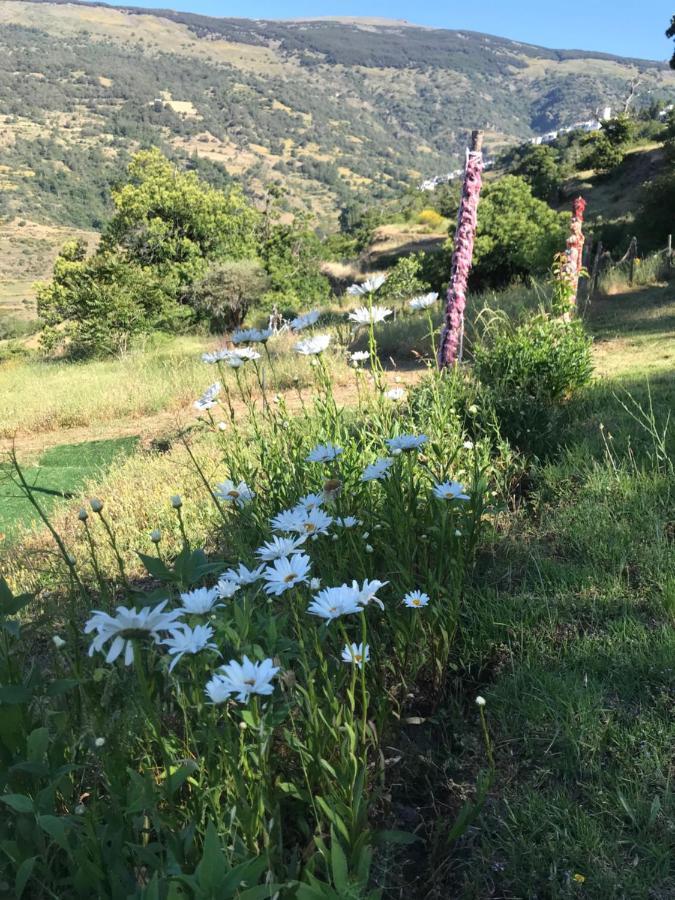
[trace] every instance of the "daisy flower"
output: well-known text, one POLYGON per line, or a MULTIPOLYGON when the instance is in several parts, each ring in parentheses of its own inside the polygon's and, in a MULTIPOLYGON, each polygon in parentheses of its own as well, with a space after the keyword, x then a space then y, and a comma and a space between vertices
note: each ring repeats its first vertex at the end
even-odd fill
POLYGON ((447 500, 451 501, 456 499, 465 501, 470 499, 468 495, 464 493, 465 489, 463 485, 452 480, 441 483, 435 485, 433 489, 434 496, 438 499, 447 500))
POLYGON ((393 463, 393 458, 378 458, 375 463, 366 466, 361 476, 361 481, 366 482, 376 480, 382 480, 388 477, 390 468, 393 463))
POLYGON ((187 654, 195 654, 207 649, 218 651, 218 647, 210 641, 214 633, 212 628, 207 625, 198 625, 192 628, 185 624, 181 623, 170 631, 170 636, 161 643, 168 648, 168 653, 174 657, 169 666, 170 673, 182 657, 187 654))
POLYGON ((226 348, 221 348, 215 351, 203 353, 201 358, 203 362, 211 364, 226 360, 231 356, 231 352, 226 348))
POLYGON ((364 663, 370 661, 370 649, 368 644, 364 645, 362 644, 351 643, 344 646, 341 657, 344 663, 355 664, 361 669, 364 663))
POLYGON ((205 687, 205 692, 210 702, 216 705, 220 705, 228 700, 233 692, 232 684, 221 676, 216 674, 208 681, 205 687))
POLYGON ((216 588, 218 591, 218 596, 222 599, 229 599, 233 597, 235 593, 239 590, 241 586, 239 582, 230 580, 223 577, 221 577, 217 583, 216 588))
POLYGON ((238 348, 230 352, 233 358, 237 358, 243 361, 249 360, 250 361, 260 360, 261 354, 251 348, 238 348))
POLYGON ((318 310, 312 310, 307 313, 299 315, 290 322, 290 328, 294 331, 300 331, 315 324, 319 320, 320 314, 318 310))
POLYGON ((255 494, 247 485, 243 480, 236 485, 230 479, 215 485, 214 495, 220 500, 224 502, 232 502, 240 508, 242 508, 254 498, 255 494))
POLYGON ((206 390, 198 400, 194 402, 193 406, 200 411, 207 411, 217 405, 217 398, 221 390, 221 386, 220 382, 216 382, 206 389, 206 390))
POLYGON ((355 593, 357 602, 364 607, 368 605, 371 601, 376 603, 382 609, 384 609, 384 605, 380 599, 376 596, 377 591, 388 584, 388 582, 382 582, 378 580, 371 580, 365 579, 360 587, 357 581, 352 581, 352 588, 355 593))
POLYGON ((324 501, 324 498, 322 494, 311 493, 306 495, 299 500, 294 508, 296 511, 302 510, 306 512, 309 512, 316 508, 320 507, 324 501))
POLYGON ((297 353, 308 356, 320 354, 327 349, 331 341, 331 336, 327 334, 321 334, 305 339, 295 344, 294 348, 297 353))
POLYGON ((357 364, 361 362, 365 362, 369 359, 370 355, 368 351, 356 351, 350 354, 350 359, 352 363, 357 364))
POLYGON ((271 541, 265 543, 255 551, 255 555, 261 560, 266 561, 271 561, 292 555, 299 552, 306 539, 306 535, 302 534, 295 537, 279 537, 275 536, 271 541))
POLYGON ((325 588, 315 595, 307 609, 308 613, 325 619, 329 622, 344 615, 354 614, 362 611, 362 607, 357 598, 358 594, 354 588, 344 584, 339 587, 325 588))
POLYGON ((419 449, 429 440, 426 435, 419 435, 405 434, 386 440, 387 445, 391 451, 410 451, 419 449))
POLYGON ((105 661, 111 664, 124 652, 124 664, 128 667, 133 661, 133 640, 140 638, 152 638, 156 644, 160 642, 160 632, 170 630, 185 612, 181 609, 165 612, 168 599, 152 607, 144 607, 140 611, 122 606, 118 607, 113 616, 101 611, 95 611, 84 627, 84 634, 97 632, 88 650, 89 656, 93 656, 94 652, 102 652, 104 644, 110 639, 111 643, 105 661))
POLYGON ((409 592, 405 595, 402 602, 407 608, 420 608, 428 605, 430 598, 426 593, 416 589, 409 592))
POLYGON ((431 292, 421 296, 417 296, 408 301, 409 307, 414 310, 424 310, 429 308, 437 302, 439 295, 437 292, 431 292))
POLYGON ((306 458, 306 461, 322 463, 333 461, 343 453, 343 449, 330 443, 319 444, 310 451, 306 458))
POLYGON ((403 400, 406 396, 406 392, 404 388, 396 387, 385 392, 384 396, 388 399, 394 401, 394 402, 403 400))
POLYGON ((274 688, 271 682, 278 672, 280 668, 273 665, 273 660, 268 658, 260 662, 252 662, 245 654, 241 663, 232 659, 228 664, 221 666, 214 678, 220 682, 220 693, 223 694, 227 690, 230 694, 234 694, 239 703, 246 703, 252 694, 268 696, 273 693, 274 688))
POLYGON ((262 576, 265 566, 262 565, 255 569, 249 569, 240 562, 237 569, 232 568, 228 570, 221 575, 220 581, 228 581, 242 586, 254 583, 259 580, 262 576))
POLYGON ((379 289, 386 282, 386 275, 382 274, 378 274, 368 279, 361 284, 353 284, 347 289, 347 293, 353 296, 361 296, 372 293, 379 289))
POLYGON ((296 554, 292 556, 276 559, 272 565, 267 567, 264 573, 265 585, 265 592, 271 595, 279 596, 296 585, 307 582, 311 563, 310 558, 305 554, 296 554))
POLYGON ((216 602, 221 598, 217 587, 207 588, 203 587, 187 592, 181 593, 180 596, 183 611, 190 614, 199 615, 206 615, 223 604, 216 602))
POLYGON ((302 508, 295 507, 292 509, 288 509, 281 512, 276 515, 270 520, 270 524, 273 531, 278 532, 297 532, 298 526, 305 514, 305 510, 302 508))
POLYGON ((364 325, 375 324, 383 322, 394 311, 389 308, 382 306, 373 306, 370 308, 363 306, 357 308, 348 315, 349 320, 354 322, 359 325, 364 325))
POLYGON ((333 517, 327 514, 321 508, 314 508, 309 513, 303 514, 293 531, 310 536, 321 534, 326 534, 333 521, 333 517))
POLYGON ((357 518, 353 516, 348 516, 344 517, 335 519, 335 524, 341 527, 349 529, 357 526, 361 524, 361 521, 357 518))
POLYGON ((236 344, 249 342, 252 343, 263 343, 267 342, 273 333, 271 329, 253 329, 239 329, 235 330, 231 337, 232 342, 236 344))

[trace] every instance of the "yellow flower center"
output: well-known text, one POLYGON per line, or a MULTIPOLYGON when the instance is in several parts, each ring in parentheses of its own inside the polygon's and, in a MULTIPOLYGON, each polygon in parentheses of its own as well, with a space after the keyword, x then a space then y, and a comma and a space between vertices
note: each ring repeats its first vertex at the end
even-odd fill
POLYGON ((415 606, 419 607, 421 604, 421 602, 419 598, 413 598, 412 601, 413 606, 415 606))
POLYGON ((296 576, 295 573, 289 573, 284 577, 284 581, 285 583, 289 583, 294 581, 296 576))

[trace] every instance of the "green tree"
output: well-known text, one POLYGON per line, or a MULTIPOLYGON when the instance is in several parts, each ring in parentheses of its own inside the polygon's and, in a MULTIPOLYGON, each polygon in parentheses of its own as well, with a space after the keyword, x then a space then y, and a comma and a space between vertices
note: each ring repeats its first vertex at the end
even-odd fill
POLYGON ((634 137, 636 129, 635 123, 630 117, 624 114, 615 117, 602 122, 601 125, 602 133, 613 147, 621 147, 628 143, 634 137))
POLYGON ((397 302, 404 301, 422 293, 429 291, 430 287, 429 283, 422 278, 421 273, 425 254, 412 254, 407 256, 400 257, 389 273, 387 279, 376 295, 378 302, 391 301, 397 302))
POLYGON ((270 228, 268 238, 261 243, 260 255, 269 279, 269 287, 264 299, 266 308, 276 305, 289 312, 306 303, 317 304, 327 301, 331 293, 329 280, 321 273, 320 267, 323 255, 321 241, 315 233, 306 227, 306 223, 302 219, 290 224, 275 224, 270 228))
POLYGON ((514 174, 522 176, 532 188, 533 195, 542 200, 549 201, 556 199, 562 180, 562 171, 558 161, 558 154, 552 147, 543 145, 534 145, 525 148, 513 170, 514 174))
MULTIPOLYGON (((557 212, 533 194, 531 187, 522 177, 509 175, 489 184, 484 189, 478 209, 478 223, 474 251, 472 278, 473 284, 497 286, 506 284, 515 279, 547 271, 555 253, 564 247, 568 215, 557 212)), ((446 250, 451 251, 451 242, 446 250)))
POLYGON ((226 193, 203 183, 195 172, 182 172, 155 148, 135 154, 128 170, 129 182, 113 192, 114 215, 103 236, 102 246, 107 249, 123 247, 131 260, 141 266, 152 268, 163 282, 166 292, 176 297, 181 288, 199 277, 205 270, 209 260, 220 259, 238 260, 255 256, 257 215, 238 189, 231 189, 226 193))
POLYGON ((636 218, 635 229, 640 238, 641 245, 645 245, 652 249, 660 249, 664 246, 668 235, 673 233, 673 211, 675 207, 675 171, 670 170, 642 187, 640 198, 640 207, 636 218))
POLYGON ((621 145, 613 144, 606 134, 599 134, 591 144, 591 149, 585 161, 587 165, 602 174, 607 174, 620 165, 624 158, 625 154, 621 145))
POLYGON ((215 262, 203 277, 191 286, 189 303, 200 316, 208 319, 212 332, 221 333, 237 327, 241 324, 252 305, 259 299, 269 286, 267 275, 259 262, 252 260, 215 262))
MULTIPOLYGON (((671 19, 670 25, 666 32, 666 36, 669 38, 675 38, 675 15, 673 15, 671 19)), ((670 67, 675 70, 675 51, 674 51, 670 61, 670 67)))
POLYGON ((104 250, 87 259, 83 257, 81 244, 69 241, 56 259, 52 281, 48 284, 39 285, 37 293, 38 311, 43 323, 41 342, 44 349, 51 351, 64 345, 72 356, 106 355, 125 352, 136 337, 159 327, 176 326, 186 314, 179 306, 168 299, 152 271, 128 260, 119 252, 104 250))

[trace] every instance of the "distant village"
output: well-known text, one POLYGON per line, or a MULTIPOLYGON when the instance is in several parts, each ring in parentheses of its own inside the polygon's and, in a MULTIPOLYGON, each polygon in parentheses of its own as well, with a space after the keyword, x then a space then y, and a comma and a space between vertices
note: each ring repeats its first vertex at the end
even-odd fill
MULTIPOLYGON (((598 117, 574 123, 532 138, 527 142, 532 145, 551 144, 562 135, 577 131, 589 133, 599 131, 602 126, 602 122, 609 120, 612 116, 612 108, 608 106, 603 108, 598 117)), ((438 186, 452 181, 463 176, 464 166, 450 172, 432 177, 423 181, 417 188, 421 191, 432 191, 438 186)), ((660 118, 665 119, 674 108, 672 103, 658 114, 660 118)), ((483 168, 488 169, 495 165, 495 160, 488 158, 484 158, 483 168)))

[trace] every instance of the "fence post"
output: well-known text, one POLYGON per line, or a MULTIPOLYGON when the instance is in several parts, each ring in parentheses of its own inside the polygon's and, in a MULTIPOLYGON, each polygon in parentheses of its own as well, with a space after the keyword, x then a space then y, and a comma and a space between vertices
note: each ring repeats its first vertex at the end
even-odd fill
POLYGON ((672 266, 673 257, 672 240, 672 234, 669 234, 667 240, 667 248, 666 252, 667 260, 667 268, 669 273, 672 266))
POLYGON ((635 269, 635 261, 637 254, 637 238, 633 235, 629 248, 629 284, 633 286, 635 269))
POLYGON ((597 247, 592 266, 590 279, 589 281, 588 302, 590 303, 597 289, 597 285, 599 274, 600 261, 603 253, 603 246, 602 241, 598 241, 597 247))

